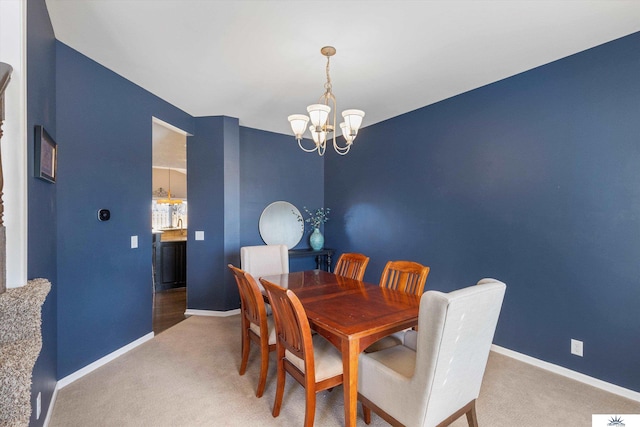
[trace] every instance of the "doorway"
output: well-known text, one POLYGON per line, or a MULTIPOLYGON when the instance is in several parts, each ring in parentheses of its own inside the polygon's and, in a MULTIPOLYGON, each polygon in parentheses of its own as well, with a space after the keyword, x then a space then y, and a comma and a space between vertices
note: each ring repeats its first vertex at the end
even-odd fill
POLYGON ((152 265, 153 283, 153 332, 157 334, 185 319, 187 284, 187 259, 188 215, 186 146, 187 140, 187 133, 159 119, 152 118, 152 194, 150 219, 153 237, 152 265))

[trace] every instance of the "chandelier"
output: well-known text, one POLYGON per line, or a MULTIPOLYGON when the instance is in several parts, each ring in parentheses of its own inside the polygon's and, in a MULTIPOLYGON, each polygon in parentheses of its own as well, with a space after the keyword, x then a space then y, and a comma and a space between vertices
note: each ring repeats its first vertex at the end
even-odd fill
POLYGON ((154 196, 161 197, 155 203, 162 204, 169 204, 173 205, 178 204, 182 204, 182 200, 178 199, 172 199, 171 194, 171 168, 168 168, 168 190, 166 190, 161 187, 157 188, 159 189, 152 192, 154 196))
POLYGON ((326 148, 327 136, 332 135, 334 150, 342 156, 348 153, 356 137, 364 116, 364 111, 355 109, 349 109, 342 112, 343 122, 339 125, 347 144, 340 146, 336 141, 336 99, 332 92, 332 87, 330 75, 330 58, 337 52, 333 46, 326 46, 321 49, 321 54, 327 57, 325 91, 317 104, 312 104, 307 107, 308 116, 301 114, 287 116, 300 148, 306 152, 317 151, 320 156, 324 155, 326 148), (311 148, 305 148, 302 143, 303 135, 310 119, 312 123, 309 128, 315 146, 311 148), (333 116, 330 114, 333 108, 333 116))

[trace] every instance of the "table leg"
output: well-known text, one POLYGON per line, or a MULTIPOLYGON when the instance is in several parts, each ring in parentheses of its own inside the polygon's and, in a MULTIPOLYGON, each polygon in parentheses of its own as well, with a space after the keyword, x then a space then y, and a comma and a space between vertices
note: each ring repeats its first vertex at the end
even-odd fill
POLYGON ((357 420, 357 395, 358 373, 359 342, 356 340, 343 340, 342 345, 343 373, 344 407, 345 407, 345 424, 347 427, 356 426, 357 420))

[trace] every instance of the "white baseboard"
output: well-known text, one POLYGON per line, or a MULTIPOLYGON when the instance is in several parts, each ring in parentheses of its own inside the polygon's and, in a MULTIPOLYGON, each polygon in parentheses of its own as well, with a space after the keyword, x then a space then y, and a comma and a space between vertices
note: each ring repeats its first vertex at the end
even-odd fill
POLYGON ((578 372, 520 353, 492 344, 492 350, 496 352, 520 361, 554 373, 580 382, 629 399, 640 402, 640 393, 617 385, 600 380, 578 372))
POLYGON ((57 381, 56 389, 61 389, 75 381, 111 361, 149 340, 154 337, 154 333, 151 332, 111 353, 107 355, 71 374, 57 381))
POLYGON ((226 317, 238 314, 240 314, 240 309, 224 311, 200 310, 194 309, 188 309, 184 312, 186 316, 199 316, 222 317, 226 317))
POLYGON ((52 414, 58 392, 58 387, 56 383, 56 387, 54 389, 51 400, 48 407, 46 416, 43 423, 43 427, 48 427, 52 414))

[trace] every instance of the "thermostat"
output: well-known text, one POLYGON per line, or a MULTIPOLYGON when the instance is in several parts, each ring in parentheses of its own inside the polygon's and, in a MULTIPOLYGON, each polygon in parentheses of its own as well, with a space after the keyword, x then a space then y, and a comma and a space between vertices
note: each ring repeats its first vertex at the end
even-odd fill
POLYGON ((98 210, 98 217, 99 221, 108 221, 110 218, 110 211, 107 209, 102 209, 98 210))

